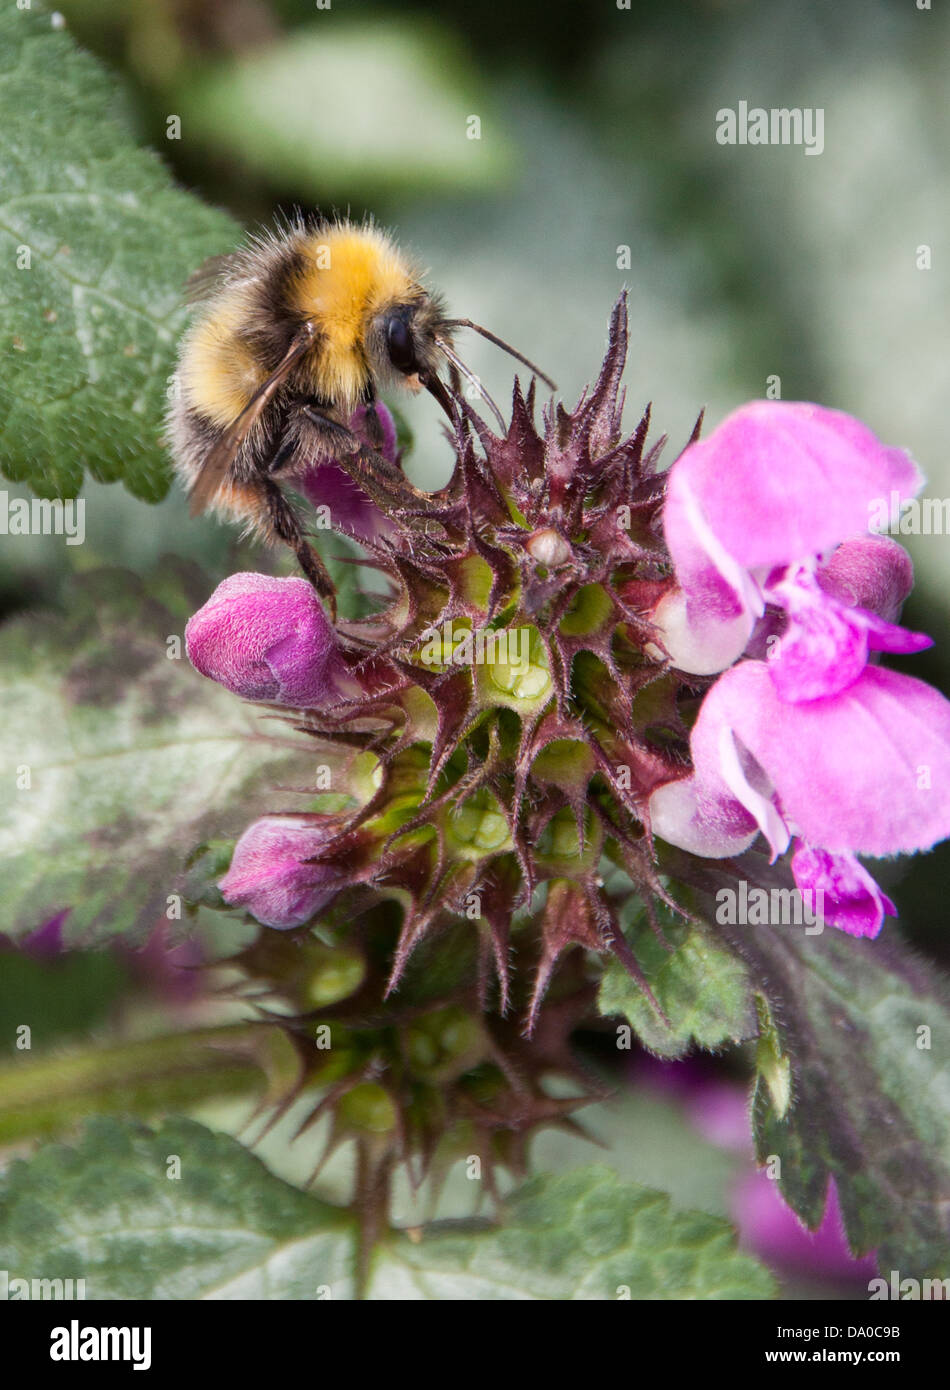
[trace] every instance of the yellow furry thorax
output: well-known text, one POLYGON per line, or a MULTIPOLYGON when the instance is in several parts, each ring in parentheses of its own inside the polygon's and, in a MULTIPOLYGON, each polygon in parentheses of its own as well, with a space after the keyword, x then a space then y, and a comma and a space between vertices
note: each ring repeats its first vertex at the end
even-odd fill
POLYGON ((375 227, 342 223, 305 234, 301 246, 306 258, 306 267, 298 276, 291 290, 291 301, 300 312, 313 321, 322 343, 314 361, 315 386, 322 397, 354 408, 366 383, 367 368, 361 346, 368 321, 388 304, 402 302, 418 291, 415 278, 404 256, 387 235, 375 227))

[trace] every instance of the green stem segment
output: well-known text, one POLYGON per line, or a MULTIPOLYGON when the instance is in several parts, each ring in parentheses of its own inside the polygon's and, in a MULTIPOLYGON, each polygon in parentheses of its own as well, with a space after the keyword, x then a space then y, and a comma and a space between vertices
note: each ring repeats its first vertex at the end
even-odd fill
POLYGON ((197 1030, 85 1050, 33 1057, 26 1053, 0 1066, 0 1144, 53 1133, 87 1115, 118 1112, 147 1115, 215 1098, 285 1094, 297 1079, 299 1063, 293 1047, 277 1027, 241 1024, 197 1030))

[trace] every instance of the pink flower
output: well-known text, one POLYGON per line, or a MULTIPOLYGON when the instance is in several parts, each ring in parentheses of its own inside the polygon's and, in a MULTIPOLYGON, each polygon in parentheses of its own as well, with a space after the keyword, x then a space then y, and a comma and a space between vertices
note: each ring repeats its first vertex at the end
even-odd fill
POLYGON ((705 697, 690 739, 696 778, 707 788, 738 801, 768 839, 774 854, 784 853, 792 833, 833 852, 852 852, 879 857, 929 848, 950 833, 950 703, 932 688, 914 678, 868 666, 855 683, 834 697, 799 703, 785 702, 776 689, 767 663, 746 660, 722 675, 705 697))
POLYGON ((130 969, 133 978, 140 986, 170 1005, 183 1006, 201 998, 207 982, 201 968, 204 961, 204 952, 196 939, 176 940, 174 930, 168 920, 160 918, 141 947, 130 948, 123 941, 116 946, 117 952, 130 969))
POLYGON ((336 830, 336 821, 328 816, 310 815, 266 816, 251 824, 237 842, 229 869, 218 885, 227 904, 246 908, 262 925, 280 929, 290 929, 305 923, 332 900, 339 886, 339 874, 332 865, 325 863, 308 863, 326 849, 336 830))
POLYGON ((704 699, 690 740, 695 772, 687 780, 660 788, 650 801, 654 833, 693 852, 716 858, 743 851, 760 831, 768 838, 774 857, 785 852, 795 835, 812 853, 796 852, 791 863, 799 889, 822 887, 825 921, 859 935, 876 935, 884 914, 895 909, 853 857, 858 854, 879 857, 931 848, 950 833, 950 703, 926 684, 900 674, 869 666, 845 691, 823 699, 795 703, 782 700, 766 662, 744 661, 720 677, 704 699))
POLYGON ((897 915, 897 909, 866 869, 850 854, 834 854, 799 843, 793 855, 792 867, 796 885, 810 903, 822 903, 822 919, 852 935, 873 937, 879 932, 885 915, 897 915))
POLYGON ((867 610, 891 623, 898 622, 903 604, 913 589, 913 568, 909 555, 896 541, 887 536, 869 535, 848 540, 838 546, 817 572, 818 583, 830 596, 846 606, 867 610))
POLYGON ((54 960, 66 953, 67 949, 63 940, 63 932, 67 917, 72 909, 66 908, 22 938, 19 949, 38 960, 49 961, 54 960))
POLYGON ((324 704, 335 697, 335 676, 340 668, 335 633, 311 584, 301 578, 278 578, 252 573, 237 573, 222 582, 205 605, 188 622, 185 633, 187 654, 197 670, 241 697, 303 708, 324 704))
POLYGON ((672 468, 664 523, 678 587, 657 606, 656 617, 674 663, 698 673, 725 669, 704 699, 691 735, 692 777, 657 789, 650 804, 652 832, 696 854, 718 858, 742 852, 763 832, 776 858, 797 838, 791 866, 799 889, 821 893, 823 920, 854 935, 874 936, 894 906, 855 857, 922 851, 950 835, 950 702, 918 680, 868 665, 872 651, 913 652, 930 645, 930 639, 897 626, 895 620, 913 581, 910 561, 893 540, 855 533, 866 528, 876 497, 915 492, 922 482, 914 464, 900 451, 885 448, 864 426, 846 416, 813 406, 760 403, 740 409, 703 443, 691 445, 672 468))
MULTIPOLYGON (((806 602, 805 580, 841 542, 867 532, 874 503, 894 492, 900 500, 913 496, 923 484, 922 475, 906 453, 882 445, 866 426, 842 413, 806 403, 754 402, 735 411, 708 438, 690 445, 671 467, 663 528, 676 573, 677 588, 661 602, 655 617, 672 660, 681 669, 707 675, 726 668, 744 652, 755 626, 770 604, 786 611, 792 627, 813 619, 825 590, 808 586, 813 603, 806 602)), ((847 645, 853 637, 843 630, 839 637, 847 645)))
POLYGON ((848 605, 835 598, 827 583, 822 583, 822 571, 815 573, 801 565, 769 588, 769 599, 783 606, 787 619, 787 630, 770 651, 770 674, 783 698, 791 702, 821 698, 847 688, 863 671, 871 651, 916 652, 932 645, 932 640, 924 634, 912 633, 863 608, 848 605))

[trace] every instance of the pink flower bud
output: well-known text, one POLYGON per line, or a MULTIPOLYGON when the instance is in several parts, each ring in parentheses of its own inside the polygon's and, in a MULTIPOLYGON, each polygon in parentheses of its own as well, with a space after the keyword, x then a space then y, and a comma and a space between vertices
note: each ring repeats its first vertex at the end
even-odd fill
POLYGON ((323 704, 335 694, 333 678, 338 664, 335 633, 312 586, 303 578, 278 578, 252 573, 237 573, 222 582, 205 605, 188 621, 185 634, 187 654, 197 670, 241 697, 303 708, 323 704))
POLYGON ((339 881, 338 871, 329 863, 307 863, 327 846, 337 826, 335 819, 315 814, 295 816, 268 815, 251 824, 237 842, 228 872, 217 885, 228 905, 244 907, 263 925, 279 929, 288 929, 302 925, 330 901, 336 893, 339 881))
POLYGON ((913 566, 910 556, 896 541, 887 536, 871 535, 846 540, 832 554, 826 563, 816 571, 816 578, 821 589, 843 604, 868 610, 891 623, 897 623, 904 602, 913 588, 913 566))

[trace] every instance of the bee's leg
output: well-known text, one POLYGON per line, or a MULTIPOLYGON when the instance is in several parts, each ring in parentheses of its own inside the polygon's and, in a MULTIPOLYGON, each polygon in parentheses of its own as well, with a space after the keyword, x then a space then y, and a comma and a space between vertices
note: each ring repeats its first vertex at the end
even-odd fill
POLYGON ((347 426, 334 419, 322 410, 310 404, 305 404, 300 407, 300 412, 313 427, 331 456, 335 456, 342 452, 347 454, 356 452, 361 446, 359 438, 347 426))
POLYGON ((334 584, 321 558, 305 539, 298 517, 276 482, 270 476, 262 475, 260 481, 266 503, 268 519, 275 536, 293 550, 306 576, 318 593, 328 601, 332 618, 336 620, 336 593, 334 584))
POLYGON ((283 467, 297 452, 297 442, 292 439, 287 439, 264 465, 264 471, 268 474, 278 473, 283 467))
POLYGON ((300 412, 311 425, 322 434, 321 442, 338 464, 387 515, 395 508, 418 506, 429 501, 428 495, 421 492, 407 479, 399 466, 365 444, 350 430, 325 414, 317 407, 307 403, 300 406, 300 412))
POLYGON ((377 396, 371 384, 364 396, 365 413, 363 418, 362 427, 370 445, 376 452, 381 452, 385 441, 384 433, 377 409, 377 396))

